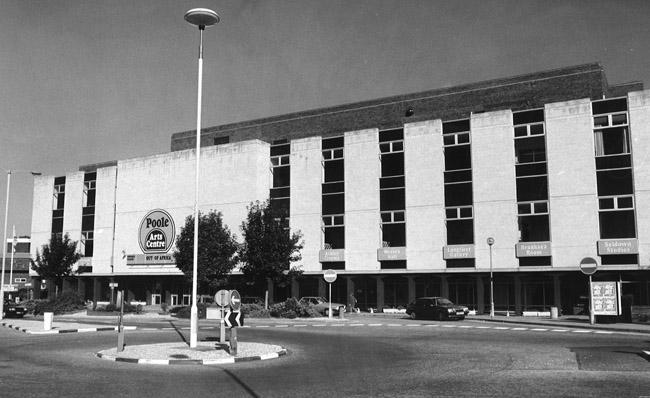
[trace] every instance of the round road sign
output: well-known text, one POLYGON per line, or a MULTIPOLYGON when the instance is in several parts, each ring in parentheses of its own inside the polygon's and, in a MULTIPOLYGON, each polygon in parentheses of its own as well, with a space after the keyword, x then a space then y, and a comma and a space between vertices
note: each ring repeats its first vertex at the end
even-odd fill
POLYGON ((241 307, 241 297, 237 290, 233 290, 231 291, 230 292, 230 305, 232 310, 235 311, 239 311, 241 307))
POLYGON ((595 273, 597 268, 597 262, 594 258, 588 257, 586 257, 581 260, 580 265, 580 269, 583 274, 587 275, 591 275, 595 273))
POLYGON ((487 240, 487 244, 490 246, 492 246, 495 242, 494 238, 490 237, 488 237, 487 240))
POLYGON ((336 278, 337 280, 337 275, 336 271, 332 270, 333 269, 329 269, 325 271, 323 275, 326 282, 331 283, 335 282, 336 278))
POLYGON ((224 307, 229 305, 230 303, 230 291, 221 289, 217 292, 215 296, 215 303, 220 306, 224 307))

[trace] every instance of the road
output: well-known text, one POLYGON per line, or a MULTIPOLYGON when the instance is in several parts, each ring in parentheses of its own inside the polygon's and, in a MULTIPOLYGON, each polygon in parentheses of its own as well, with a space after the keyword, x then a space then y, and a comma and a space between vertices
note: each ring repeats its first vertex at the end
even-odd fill
MULTIPOLYGON (((288 356, 266 361, 244 362, 221 367, 184 365, 164 366, 131 364, 100 360, 93 356, 95 352, 116 345, 116 335, 110 332, 33 336, 8 329, 0 328, 0 396, 69 397, 152 397, 327 397, 458 396, 515 397, 560 396, 636 397, 650 395, 650 362, 639 355, 640 350, 650 348, 650 335, 615 333, 576 332, 564 329, 471 322, 451 322, 384 320, 381 324, 367 322, 330 324, 307 322, 303 323, 271 324, 267 327, 241 328, 239 334, 240 341, 258 341, 281 345, 289 350, 288 356)), ((159 329, 170 326, 169 322, 127 334, 127 344, 142 344, 182 340, 188 336, 187 322, 175 322, 177 330, 159 329)), ((216 330, 201 328, 199 340, 217 336, 216 330)))

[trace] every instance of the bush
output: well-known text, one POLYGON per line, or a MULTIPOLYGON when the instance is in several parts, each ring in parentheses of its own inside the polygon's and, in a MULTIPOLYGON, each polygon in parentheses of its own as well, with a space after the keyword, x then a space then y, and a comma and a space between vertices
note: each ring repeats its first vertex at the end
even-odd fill
POLYGON ((21 303, 27 310, 35 315, 41 314, 45 312, 52 312, 55 314, 61 314, 75 312, 86 309, 83 297, 76 293, 64 292, 55 299, 49 300, 32 300, 21 303))
MULTIPOLYGON (((175 307, 169 312, 179 318, 188 319, 191 317, 191 306, 184 306, 182 307, 175 307), (175 310, 175 312, 171 312, 175 310)), ((198 319, 206 319, 206 311, 207 305, 204 303, 197 303, 198 315, 198 319)))
MULTIPOLYGON (((124 313, 132 313, 139 314, 143 312, 143 309, 141 305, 132 305, 126 302, 124 304, 124 313)), ((95 306, 95 311, 102 312, 119 312, 119 308, 114 304, 110 303, 103 306, 95 306)))
POLYGON ((241 310, 245 317, 256 318, 267 318, 271 316, 269 310, 264 308, 264 306, 260 304, 241 304, 241 310))
POLYGON ((319 317, 322 315, 317 312, 314 308, 309 305, 300 303, 297 299, 293 298, 288 298, 285 302, 279 303, 272 305, 269 311, 271 316, 274 317, 290 318, 291 319, 298 317, 319 317))

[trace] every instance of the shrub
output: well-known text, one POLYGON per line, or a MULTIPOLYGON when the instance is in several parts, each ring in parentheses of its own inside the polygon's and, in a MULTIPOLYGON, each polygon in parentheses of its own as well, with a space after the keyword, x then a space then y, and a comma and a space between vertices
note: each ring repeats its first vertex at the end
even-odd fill
POLYGON ((48 300, 32 300, 21 304, 35 315, 41 314, 45 312, 52 312, 55 314, 61 314, 79 311, 86 308, 83 297, 76 293, 66 292, 57 297, 56 299, 48 300))
MULTIPOLYGON (((191 317, 191 306, 184 306, 182 307, 174 307, 174 309, 178 308, 174 315, 179 318, 188 319, 191 317)), ((208 306, 204 303, 197 303, 198 315, 198 319, 206 319, 206 308, 208 306)))
POLYGON ((290 298, 283 302, 272 305, 269 311, 271 316, 276 317, 288 318, 292 319, 298 317, 317 317, 321 316, 314 308, 309 305, 300 303, 296 298, 290 298))
POLYGON ((264 308, 264 306, 259 304, 242 304, 241 309, 242 313, 247 317, 254 318, 267 318, 271 316, 269 310, 264 308))

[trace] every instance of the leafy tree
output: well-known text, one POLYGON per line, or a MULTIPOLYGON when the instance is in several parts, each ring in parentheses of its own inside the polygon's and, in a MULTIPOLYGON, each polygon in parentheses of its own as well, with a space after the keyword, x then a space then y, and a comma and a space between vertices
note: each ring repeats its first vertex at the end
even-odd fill
POLYGON ((32 270, 36 271, 41 278, 54 280, 56 289, 55 296, 58 294, 58 290, 62 287, 63 278, 73 274, 72 268, 75 263, 80 259, 81 255, 77 250, 77 242, 70 240, 68 233, 62 236, 58 234, 52 236, 49 244, 43 245, 40 254, 37 250, 36 260, 31 265, 32 270))
MULTIPOLYGON (((197 268, 198 272, 197 281, 199 290, 206 290, 213 291, 223 284, 225 279, 237 262, 236 255, 238 244, 228 227, 223 224, 222 213, 213 210, 206 214, 199 213, 198 260, 197 268)), ((191 214, 185 221, 185 225, 181 228, 181 232, 176 241, 176 247, 173 254, 178 268, 184 273, 187 280, 191 282, 193 273, 194 218, 191 214)))
POLYGON ((264 286, 268 277, 276 284, 280 286, 287 286, 293 278, 303 273, 296 267, 292 267, 291 264, 301 260, 300 251, 303 247, 302 234, 298 232, 290 233, 287 227, 286 219, 283 214, 273 208, 268 201, 251 203, 248 209, 247 219, 241 225, 244 237, 244 243, 240 245, 239 254, 240 260, 243 264, 241 270, 245 279, 259 286, 264 286))

